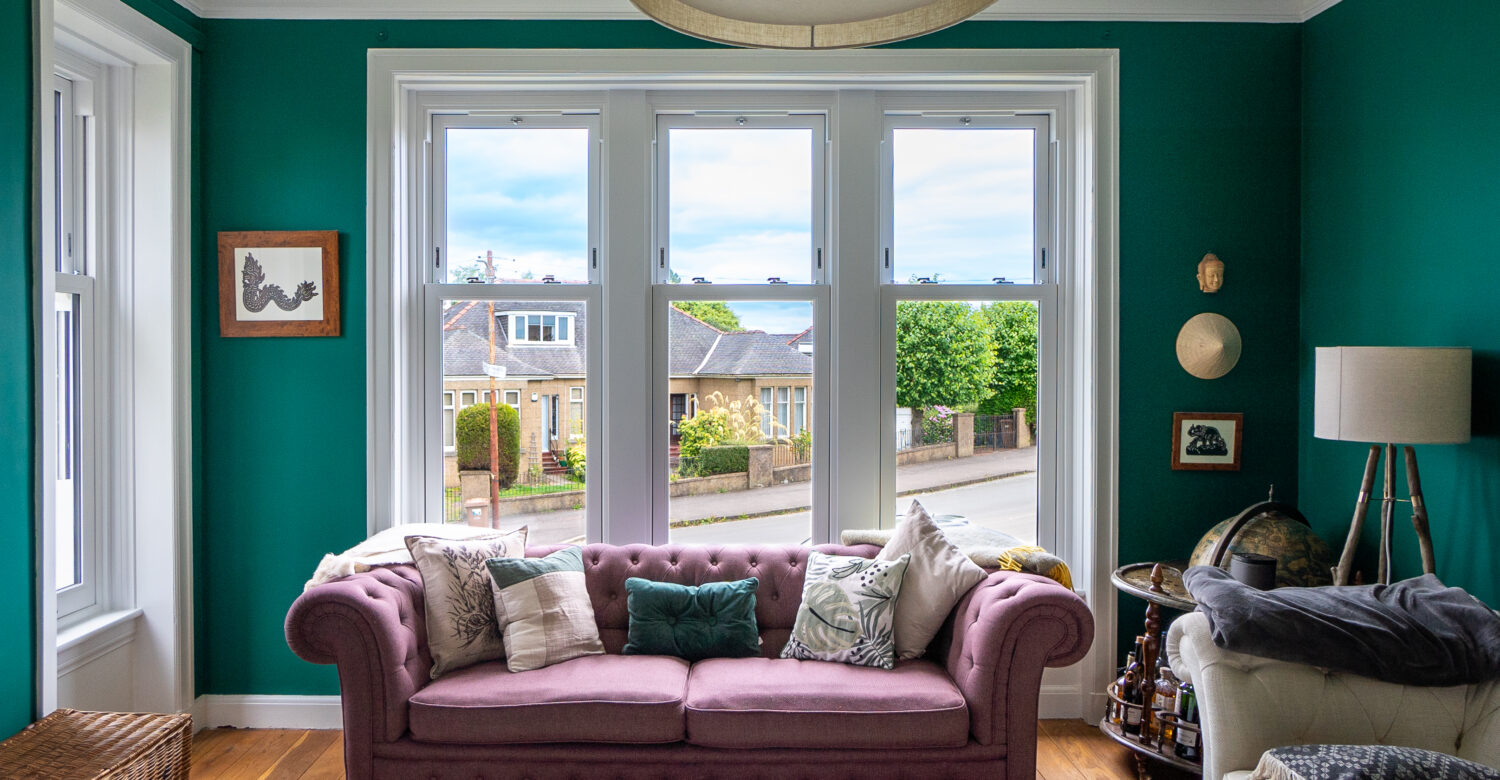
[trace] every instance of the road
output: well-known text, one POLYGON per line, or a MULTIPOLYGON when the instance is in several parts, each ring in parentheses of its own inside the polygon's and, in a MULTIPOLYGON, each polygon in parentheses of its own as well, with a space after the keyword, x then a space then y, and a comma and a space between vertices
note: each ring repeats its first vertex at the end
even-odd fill
MULTIPOLYGON (((1005 532, 1027 542, 1034 542, 1036 533, 1037 480, 1034 472, 978 484, 917 494, 897 499, 897 505, 903 512, 913 499, 920 500, 929 513, 963 515, 973 523, 1005 532)), ((672 543, 707 544, 762 543, 799 543, 809 536, 810 512, 796 513, 741 520, 731 520, 671 529, 672 543)))

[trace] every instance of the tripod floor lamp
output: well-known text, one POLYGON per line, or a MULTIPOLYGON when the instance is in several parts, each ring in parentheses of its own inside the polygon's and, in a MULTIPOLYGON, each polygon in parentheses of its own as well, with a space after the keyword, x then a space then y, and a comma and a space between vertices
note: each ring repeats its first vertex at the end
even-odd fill
MULTIPOLYGON (((1386 455, 1377 582, 1390 583, 1392 576, 1391 543, 1395 502, 1395 443, 1412 444, 1464 443, 1470 440, 1472 354, 1470 348, 1322 347, 1316 349, 1314 434, 1316 438, 1384 444, 1386 455)), ((1354 559, 1374 483, 1381 447, 1371 445, 1346 544, 1334 573, 1334 585, 1350 585, 1354 559)), ((1406 445, 1404 459, 1414 527, 1418 539, 1424 572, 1435 573, 1435 559, 1414 449, 1406 445)))

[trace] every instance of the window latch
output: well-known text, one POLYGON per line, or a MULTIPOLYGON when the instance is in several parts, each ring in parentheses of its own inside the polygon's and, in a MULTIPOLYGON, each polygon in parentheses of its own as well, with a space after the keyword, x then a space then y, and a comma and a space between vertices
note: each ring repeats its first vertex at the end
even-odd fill
POLYGON ((1014 284, 1014 282, 1004 277, 993 277, 992 280, 995 284, 999 285, 1003 285, 1014 284))
POLYGON ((929 277, 922 276, 920 277, 916 277, 915 281, 919 284, 938 284, 933 278, 929 277))
POLYGON ((769 284, 786 284, 788 283, 779 277, 773 276, 766 279, 769 284))
POLYGON ((543 284, 558 284, 562 283, 556 279, 554 275, 549 274, 543 276, 542 281, 543 284))
POLYGON ((691 278, 692 284, 711 284, 711 282, 704 277, 700 276, 696 276, 691 278))

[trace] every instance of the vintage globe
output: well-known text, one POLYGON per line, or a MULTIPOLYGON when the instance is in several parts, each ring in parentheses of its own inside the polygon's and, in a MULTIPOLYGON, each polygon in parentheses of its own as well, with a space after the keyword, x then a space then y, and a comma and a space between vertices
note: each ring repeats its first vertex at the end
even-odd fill
MULTIPOLYGON (((1331 585, 1334 559, 1330 546, 1310 528, 1300 514, 1288 505, 1268 502, 1246 509, 1251 518, 1234 534, 1220 562, 1220 567, 1227 570, 1233 553, 1254 553, 1275 558, 1277 562, 1275 587, 1297 586, 1302 587, 1331 585)), ((1245 512, 1217 524, 1205 534, 1196 546, 1190 558, 1190 565, 1209 565, 1215 545, 1245 512)))

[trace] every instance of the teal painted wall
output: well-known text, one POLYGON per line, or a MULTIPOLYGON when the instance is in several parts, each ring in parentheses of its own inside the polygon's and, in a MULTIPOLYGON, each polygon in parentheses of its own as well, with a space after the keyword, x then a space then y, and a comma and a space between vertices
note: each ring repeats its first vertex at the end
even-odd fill
MULTIPOLYGON (((705 45, 646 22, 340 22, 205 20, 203 24, 202 211, 196 290, 200 336, 201 488, 197 493, 198 681, 200 694, 329 694, 337 691, 333 670, 302 663, 286 648, 281 628, 285 612, 322 554, 352 545, 365 534, 365 60, 369 47, 681 47, 705 45), (340 233, 344 336, 318 339, 222 339, 217 335, 215 233, 242 229, 337 229, 340 233)), ((1121 49, 1121 561, 1183 556, 1211 524, 1262 498, 1273 481, 1284 500, 1297 500, 1297 413, 1300 31, 1296 25, 1037 23, 967 23, 910 44, 919 47, 1076 47, 1121 49), (1244 470, 1238 473, 1172 472, 1169 468, 1172 411, 1245 412, 1244 470), (1218 311, 1236 321, 1245 339, 1245 354, 1233 374, 1211 383, 1189 377, 1176 364, 1172 345, 1181 322, 1202 311, 1218 311), (1212 250, 1227 261, 1229 283, 1216 297, 1199 293, 1193 276, 1198 258, 1212 250)), ((1121 621, 1126 639, 1138 629, 1140 602, 1125 601, 1121 621)))
MULTIPOLYGON (((1345 0, 1304 25, 1303 194, 1300 477, 1303 509, 1325 537, 1343 544, 1364 462, 1366 445, 1318 440, 1312 437, 1313 348, 1333 345, 1470 346, 1474 348, 1473 440, 1467 445, 1417 447, 1424 492, 1430 515, 1439 577, 1500 606, 1500 582, 1493 567, 1500 556, 1500 318, 1494 298, 1500 287, 1500 218, 1500 93, 1492 87, 1500 78, 1500 56, 1492 37, 1500 27, 1500 5, 1489 0, 1456 0, 1419 4, 1390 0, 1345 0)), ((1422 573, 1406 506, 1397 509, 1395 564, 1398 578, 1422 573)), ((1362 550, 1367 578, 1373 573, 1378 519, 1372 510, 1362 550)))
POLYGON ((12 561, 0 574, 0 627, 0 737, 11 735, 31 720, 34 707, 34 569, 34 478, 33 295, 31 181, 33 176, 32 3, 22 0, 0 0, 0 105, 6 108, 0 112, 0 313, 0 364, 7 367, 0 375, 0 498, 0 548, 12 551, 12 561))

